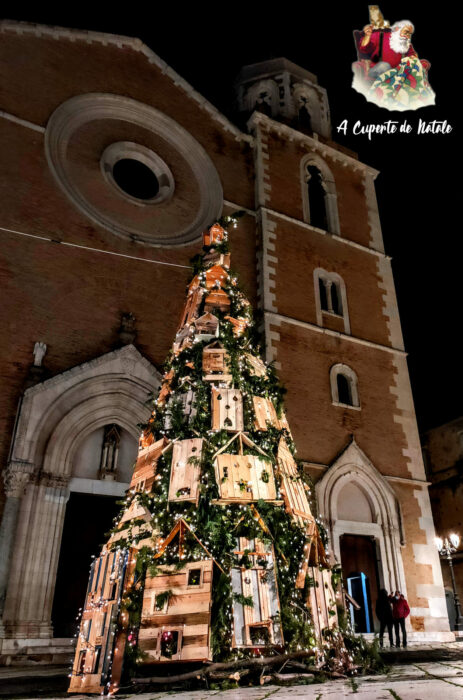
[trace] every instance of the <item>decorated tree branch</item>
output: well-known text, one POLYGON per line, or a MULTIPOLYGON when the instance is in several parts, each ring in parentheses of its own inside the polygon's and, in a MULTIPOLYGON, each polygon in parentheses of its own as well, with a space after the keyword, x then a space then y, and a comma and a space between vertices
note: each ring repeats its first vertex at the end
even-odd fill
POLYGON ((203 235, 203 253, 194 260, 194 274, 151 417, 141 432, 138 457, 122 512, 104 548, 92 566, 70 684, 71 692, 115 692, 132 678, 141 683, 199 679, 218 672, 243 669, 310 657, 318 668, 330 663, 331 672, 342 671, 352 664, 337 627, 336 597, 332 585, 332 572, 317 522, 310 508, 310 489, 295 458, 296 450, 283 408, 283 391, 273 368, 261 360, 251 306, 240 290, 236 276, 231 270, 226 228, 216 223, 203 235))

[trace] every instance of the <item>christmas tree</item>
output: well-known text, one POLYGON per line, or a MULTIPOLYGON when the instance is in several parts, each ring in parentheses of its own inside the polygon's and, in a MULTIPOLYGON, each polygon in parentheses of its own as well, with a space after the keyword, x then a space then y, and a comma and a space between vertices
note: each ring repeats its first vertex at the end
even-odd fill
MULTIPOLYGON (((310 488, 295 458, 295 447, 283 409, 283 390, 273 369, 259 356, 258 335, 251 308, 231 270, 226 229, 216 223, 203 236, 203 253, 194 260, 195 274, 188 288, 185 307, 150 420, 141 433, 138 457, 122 514, 101 554, 92 564, 71 679, 70 692, 116 692, 123 678, 163 677, 200 678, 214 668, 243 668, 260 659, 314 657, 322 665, 328 651, 326 637, 337 638, 339 659, 345 650, 336 631, 337 618, 330 566, 310 504, 310 488)), ((231 217, 223 225, 237 222, 231 217)))

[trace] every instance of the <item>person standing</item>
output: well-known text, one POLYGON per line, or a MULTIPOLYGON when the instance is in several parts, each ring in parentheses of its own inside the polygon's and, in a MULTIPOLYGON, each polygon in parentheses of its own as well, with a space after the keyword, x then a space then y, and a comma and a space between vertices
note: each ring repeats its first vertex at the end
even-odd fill
POLYGON ((386 589, 381 589, 379 592, 376 604, 376 615, 380 623, 379 643, 381 648, 383 647, 383 638, 385 630, 387 627, 390 645, 389 646, 394 647, 393 638, 393 620, 391 603, 386 589))
POLYGON ((410 611, 408 603, 403 594, 398 591, 396 591, 392 599, 392 614, 394 622, 396 645, 398 649, 400 646, 399 626, 402 631, 402 644, 405 649, 407 645, 407 638, 405 624, 405 619, 409 615, 410 611))

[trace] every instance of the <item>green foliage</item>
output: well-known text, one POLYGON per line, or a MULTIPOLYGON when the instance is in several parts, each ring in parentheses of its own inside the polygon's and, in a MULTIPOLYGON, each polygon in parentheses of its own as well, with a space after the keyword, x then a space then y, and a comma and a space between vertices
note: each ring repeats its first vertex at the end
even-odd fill
POLYGON ((250 608, 254 607, 254 601, 252 596, 245 596, 242 594, 233 593, 232 597, 233 601, 243 606, 252 607, 250 608))

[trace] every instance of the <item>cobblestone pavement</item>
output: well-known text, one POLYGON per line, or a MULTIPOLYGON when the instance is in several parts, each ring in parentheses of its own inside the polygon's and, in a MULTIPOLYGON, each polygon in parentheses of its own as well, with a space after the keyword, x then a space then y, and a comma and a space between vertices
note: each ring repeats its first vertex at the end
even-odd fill
MULTIPOLYGON (((260 688, 241 688, 234 690, 223 691, 211 690, 172 692, 147 692, 130 695, 118 694, 117 700, 131 699, 136 700, 267 700, 295 700, 305 698, 309 700, 340 700, 350 697, 355 700, 463 700, 463 645, 456 646, 454 653, 458 658, 420 662, 412 660, 405 650, 400 663, 394 663, 387 674, 331 681, 309 685, 298 685, 285 687, 267 686, 260 688)), ((10 688, 10 692, 0 692, 1 698, 27 698, 31 700, 62 700, 66 695, 63 684, 63 692, 44 692, 45 688, 39 689, 43 681, 54 672, 52 668, 40 670, 36 667, 34 675, 34 685, 28 691, 10 688)), ((18 669, 10 668, 0 669, 0 684, 6 690, 8 680, 18 679, 18 669)), ((96 696, 80 695, 66 696, 75 700, 88 700, 96 696)), ((24 668, 23 683, 28 674, 24 668)))

